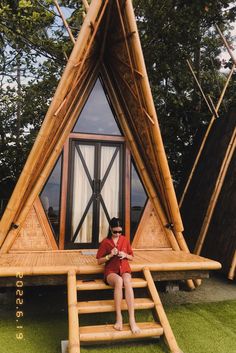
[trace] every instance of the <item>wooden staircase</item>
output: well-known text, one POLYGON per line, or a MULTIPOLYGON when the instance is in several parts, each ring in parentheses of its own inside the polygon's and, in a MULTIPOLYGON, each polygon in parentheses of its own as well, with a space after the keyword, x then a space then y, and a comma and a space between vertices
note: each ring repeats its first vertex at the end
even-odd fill
MULTIPOLYGON (((79 316, 83 314, 89 314, 115 311, 114 300, 77 301, 77 291, 95 291, 113 289, 112 287, 107 285, 100 279, 96 279, 87 281, 81 280, 77 280, 75 271, 68 271, 68 309, 69 331, 69 336, 68 353, 80 353, 80 344, 84 342, 91 342, 118 341, 132 339, 131 340, 149 337, 159 337, 163 335, 172 353, 182 353, 178 346, 167 318, 154 282, 151 273, 147 267, 143 271, 143 278, 133 278, 132 281, 133 288, 143 288, 147 287, 151 298, 135 298, 135 309, 152 309, 159 322, 138 322, 141 332, 137 334, 133 334, 128 324, 124 324, 122 332, 115 330, 112 325, 107 324, 103 325, 85 326, 79 326, 79 316)), ((122 310, 127 310, 126 300, 122 300, 122 310)))

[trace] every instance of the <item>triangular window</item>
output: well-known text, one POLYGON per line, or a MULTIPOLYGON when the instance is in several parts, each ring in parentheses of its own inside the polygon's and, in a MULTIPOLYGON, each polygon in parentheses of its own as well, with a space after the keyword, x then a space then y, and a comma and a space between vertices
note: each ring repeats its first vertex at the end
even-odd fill
POLYGON ((117 123, 114 112, 112 111, 108 96, 105 91, 102 83, 99 77, 98 78, 90 94, 76 123, 74 127, 73 132, 79 133, 83 133, 105 135, 122 135, 117 123))
POLYGON ((40 195, 40 197, 44 210, 53 230, 54 235, 57 242, 58 242, 60 229, 60 203, 61 185, 61 181, 62 159, 62 155, 60 155, 43 189, 40 195))
POLYGON ((133 162, 131 164, 131 230, 130 234, 131 240, 132 240, 134 236, 142 215, 144 209, 147 201, 147 194, 145 190, 141 180, 137 172, 133 162))

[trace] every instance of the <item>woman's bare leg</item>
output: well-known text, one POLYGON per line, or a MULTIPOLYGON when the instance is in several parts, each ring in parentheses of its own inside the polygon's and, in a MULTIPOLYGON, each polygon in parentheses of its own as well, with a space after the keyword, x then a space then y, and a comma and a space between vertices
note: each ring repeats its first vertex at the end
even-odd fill
POLYGON ((124 284, 125 290, 125 298, 127 303, 129 315, 129 320, 131 331, 134 333, 138 333, 140 332, 140 328, 137 325, 135 320, 134 309, 134 294, 131 281, 131 277, 130 273, 124 273, 122 276, 124 284))
POLYGON ((122 330, 123 326, 123 323, 121 309, 121 303, 123 295, 122 291, 123 283, 123 279, 118 274, 114 273, 110 273, 107 277, 107 283, 113 287, 114 287, 114 298, 116 314, 116 323, 114 324, 114 328, 117 330, 122 330))

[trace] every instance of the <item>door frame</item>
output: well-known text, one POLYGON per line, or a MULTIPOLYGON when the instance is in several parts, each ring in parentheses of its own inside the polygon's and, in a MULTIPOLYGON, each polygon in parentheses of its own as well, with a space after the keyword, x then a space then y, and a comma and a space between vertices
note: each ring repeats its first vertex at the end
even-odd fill
POLYGON ((126 161, 130 159, 130 154, 129 150, 126 145, 124 136, 117 136, 99 135, 91 134, 71 133, 68 139, 69 145, 67 149, 68 153, 67 163, 68 163, 67 174, 67 196, 66 209, 67 211, 63 214, 66 218, 65 223, 65 227, 63 239, 63 248, 67 249, 94 248, 98 248, 98 239, 93 239, 93 244, 89 243, 72 243, 70 240, 71 220, 72 202, 73 177, 74 173, 74 154, 75 146, 76 142, 84 144, 88 143, 92 144, 99 143, 107 145, 112 145, 112 144, 121 146, 121 168, 122 168, 120 181, 120 185, 121 189, 119 197, 123 198, 119 202, 120 206, 122 209, 122 213, 121 217, 124 221, 124 232, 126 223, 125 223, 127 212, 127 185, 128 187, 127 178, 127 172, 130 172, 126 170, 129 163, 126 161), (128 156, 126 155, 128 150, 128 156))

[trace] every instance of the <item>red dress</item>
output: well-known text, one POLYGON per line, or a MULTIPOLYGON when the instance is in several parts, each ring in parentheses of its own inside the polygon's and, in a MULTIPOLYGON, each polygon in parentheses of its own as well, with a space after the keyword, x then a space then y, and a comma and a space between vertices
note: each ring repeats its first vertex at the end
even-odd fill
MULTIPOLYGON (((122 235, 120 235, 116 246, 112 238, 105 238, 101 243, 98 250, 96 257, 98 259, 105 256, 110 254, 112 249, 115 247, 119 250, 117 251, 122 251, 128 254, 133 256, 133 252, 130 244, 126 237, 122 235)), ((112 257, 111 258, 111 259, 107 261, 105 265, 104 276, 105 282, 108 275, 108 274, 112 273, 116 273, 120 275, 121 275, 126 272, 131 273, 131 269, 127 258, 121 259, 116 255, 112 257)))

